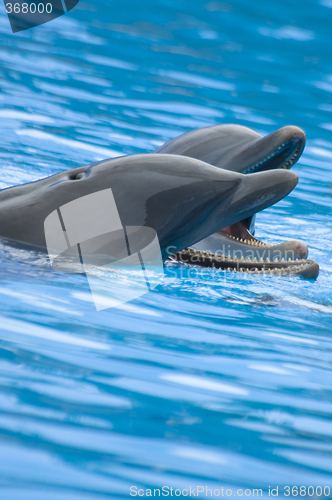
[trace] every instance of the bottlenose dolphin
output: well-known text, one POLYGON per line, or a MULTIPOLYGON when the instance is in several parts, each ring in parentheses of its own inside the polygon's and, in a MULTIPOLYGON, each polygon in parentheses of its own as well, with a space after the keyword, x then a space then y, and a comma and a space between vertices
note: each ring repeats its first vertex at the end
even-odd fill
MULTIPOLYGON (((265 137, 247 127, 233 124, 222 124, 198 129, 184 134, 168 142, 156 150, 155 153, 170 154, 179 154, 199 159, 217 167, 246 174, 250 173, 276 169, 288 169, 298 160, 304 149, 306 138, 304 133, 300 128, 293 126, 284 127, 272 133, 265 137)), ((291 241, 275 245, 268 245, 254 237, 255 227, 255 215, 229 226, 222 228, 216 233, 194 245, 193 248, 200 251, 221 252, 231 257, 242 256, 246 259, 251 258, 276 260, 287 259, 293 260, 307 258, 308 248, 305 243, 298 241, 291 241)))
POLYGON ((303 130, 295 126, 286 126, 264 137, 255 131, 247 127, 234 124, 221 124, 193 130, 177 137, 169 141, 157 149, 154 153, 171 154, 178 154, 201 160, 217 167, 245 174, 280 168, 289 168, 296 162, 303 151, 306 139, 303 130), (174 149, 178 153, 173 153, 174 149))
POLYGON ((40 249, 46 249, 44 222, 48 215, 59 207, 78 198, 111 187, 120 216, 123 226, 149 226, 157 232, 164 259, 214 233, 219 229, 248 217, 285 197, 296 185, 298 179, 295 173, 287 171, 270 171, 246 176, 218 168, 196 159, 173 155, 153 154, 142 154, 107 160, 63 172, 41 180, 22 185, 11 187, 0 191, 0 236, 9 243, 14 241, 40 249))

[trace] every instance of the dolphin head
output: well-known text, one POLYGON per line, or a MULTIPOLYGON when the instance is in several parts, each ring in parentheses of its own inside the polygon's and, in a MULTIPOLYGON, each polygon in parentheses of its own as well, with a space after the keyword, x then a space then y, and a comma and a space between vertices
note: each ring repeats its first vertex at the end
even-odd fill
MULTIPOLYGON (((104 161, 60 173, 42 180, 6 189, 0 192, 0 236, 6 239, 45 249, 46 245, 44 229, 44 222, 48 216, 62 206, 80 198, 107 189, 111 189, 122 226, 145 226, 153 228, 157 234, 164 259, 175 253, 196 243, 224 227, 246 218, 284 198, 294 187, 298 180, 295 174, 286 170, 269 171, 247 175, 221 169, 196 159, 173 155, 161 154, 143 154, 123 157, 104 161)), ((75 215, 78 224, 85 215, 78 211, 75 215)))
MULTIPOLYGON (((247 127, 230 124, 225 124, 202 128, 184 134, 168 142, 156 150, 156 154, 179 154, 202 160, 219 168, 244 174, 257 173, 289 168, 296 163, 303 151, 306 139, 304 132, 296 126, 286 126, 264 137, 260 134, 247 127)), ((293 261, 306 258, 308 254, 308 248, 305 243, 298 241, 287 242, 277 245, 268 245, 254 237, 255 229, 255 213, 253 215, 221 228, 216 233, 194 245, 193 248, 200 251, 223 252, 231 258, 241 254, 246 260, 252 258, 254 249, 256 259, 260 260, 264 258, 283 260, 282 259, 293 261)), ((259 177, 254 177, 257 189, 261 186, 259 177)), ((318 272, 316 265, 314 273, 318 272)))
MULTIPOLYGON (((168 142, 156 150, 155 153, 168 154, 178 154, 199 159, 220 168, 245 174, 281 168, 288 169, 297 162, 302 153, 305 146, 306 138, 305 133, 297 126, 286 126, 264 137, 255 131, 247 127, 234 124, 222 124, 214 126, 200 128, 184 134, 168 142)), ((250 239, 255 231, 255 215, 229 228, 225 228, 224 234, 241 239, 250 239)), ((305 257, 308 252, 307 247, 303 244, 297 246, 301 247, 301 257, 305 257)))

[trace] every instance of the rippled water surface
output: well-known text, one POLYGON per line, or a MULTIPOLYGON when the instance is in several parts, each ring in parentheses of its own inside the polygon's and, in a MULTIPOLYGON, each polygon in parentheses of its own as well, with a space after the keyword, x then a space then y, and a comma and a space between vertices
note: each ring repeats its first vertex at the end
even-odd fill
POLYGON ((0 52, 0 188, 23 183, 108 157, 152 151, 169 139, 194 128, 220 123, 241 123, 265 134, 290 123, 304 128, 309 142, 295 170, 301 181, 286 199, 257 216, 257 235, 270 243, 298 239, 306 241, 321 270, 315 283, 294 278, 241 277, 201 269, 198 273, 173 265, 167 266, 162 284, 154 291, 123 306, 96 313, 85 277, 56 273, 28 252, 0 247, 0 433, 0 488, 2 500, 93 500, 110 498, 130 498, 130 486, 155 489, 164 485, 179 489, 202 485, 215 488, 263 488, 290 485, 330 485, 332 493, 332 341, 331 243, 332 173, 332 0, 316 0, 266 2, 185 0, 80 2, 72 12, 46 25, 13 35, 3 5, 0 10, 1 47, 0 52))

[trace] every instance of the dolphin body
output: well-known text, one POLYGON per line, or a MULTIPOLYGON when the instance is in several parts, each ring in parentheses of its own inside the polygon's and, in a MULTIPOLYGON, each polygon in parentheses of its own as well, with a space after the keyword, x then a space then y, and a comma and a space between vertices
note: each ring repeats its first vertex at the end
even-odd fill
MULTIPOLYGON (((168 142, 156 150, 155 153, 178 154, 201 160, 220 168, 245 174, 277 169, 288 169, 298 160, 302 153, 306 142, 305 134, 300 128, 293 126, 284 127, 272 133, 265 137, 247 127, 233 124, 224 124, 197 129, 184 134, 168 142)), ((254 237, 255 227, 255 215, 227 227, 221 228, 218 232, 195 244, 193 248, 200 251, 221 252, 233 258, 237 255, 242 255, 245 259, 250 258, 278 260, 283 258, 292 260, 306 258, 308 254, 308 248, 305 243, 298 241, 291 241, 275 245, 268 245, 254 237)))
MULTIPOLYGON (((224 227, 246 218, 284 198, 296 186, 298 179, 295 173, 279 170, 246 175, 221 169, 196 159, 166 154, 142 154, 106 160, 60 173, 38 181, 5 189, 0 192, 0 236, 9 244, 16 242, 46 251, 44 224, 46 217, 61 206, 86 195, 111 188, 123 226, 145 226, 153 228, 157 233, 164 261, 171 255, 200 241, 224 227)), ((77 213, 78 222, 81 216, 77 213)))

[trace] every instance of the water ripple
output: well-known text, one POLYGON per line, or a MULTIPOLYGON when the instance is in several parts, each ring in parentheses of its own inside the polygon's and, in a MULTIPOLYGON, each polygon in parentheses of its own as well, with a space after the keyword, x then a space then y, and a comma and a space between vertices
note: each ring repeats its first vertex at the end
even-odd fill
POLYGON ((301 180, 291 196, 257 215, 257 236, 268 242, 282 242, 292 238, 308 242, 310 256, 319 262, 321 273, 314 283, 291 277, 277 278, 231 275, 221 271, 168 264, 161 284, 152 292, 123 306, 95 313, 86 277, 53 272, 44 255, 0 245, 1 296, 0 363, 0 450, 1 498, 8 500, 88 500, 129 498, 130 486, 187 488, 203 484, 210 488, 263 488, 266 499, 269 485, 330 485, 332 438, 331 368, 332 364, 331 316, 332 226, 331 22, 331 0, 305 0, 299 9, 290 3, 195 1, 146 2, 143 6, 123 2, 91 4, 81 1, 72 12, 43 26, 12 35, 3 4, 0 8, 0 29, 2 36, 0 79, 0 148, 1 188, 32 181, 106 157, 151 152, 169 139, 195 128, 221 123, 239 123, 266 134, 289 123, 303 127, 308 137, 306 151, 294 169, 301 180))

